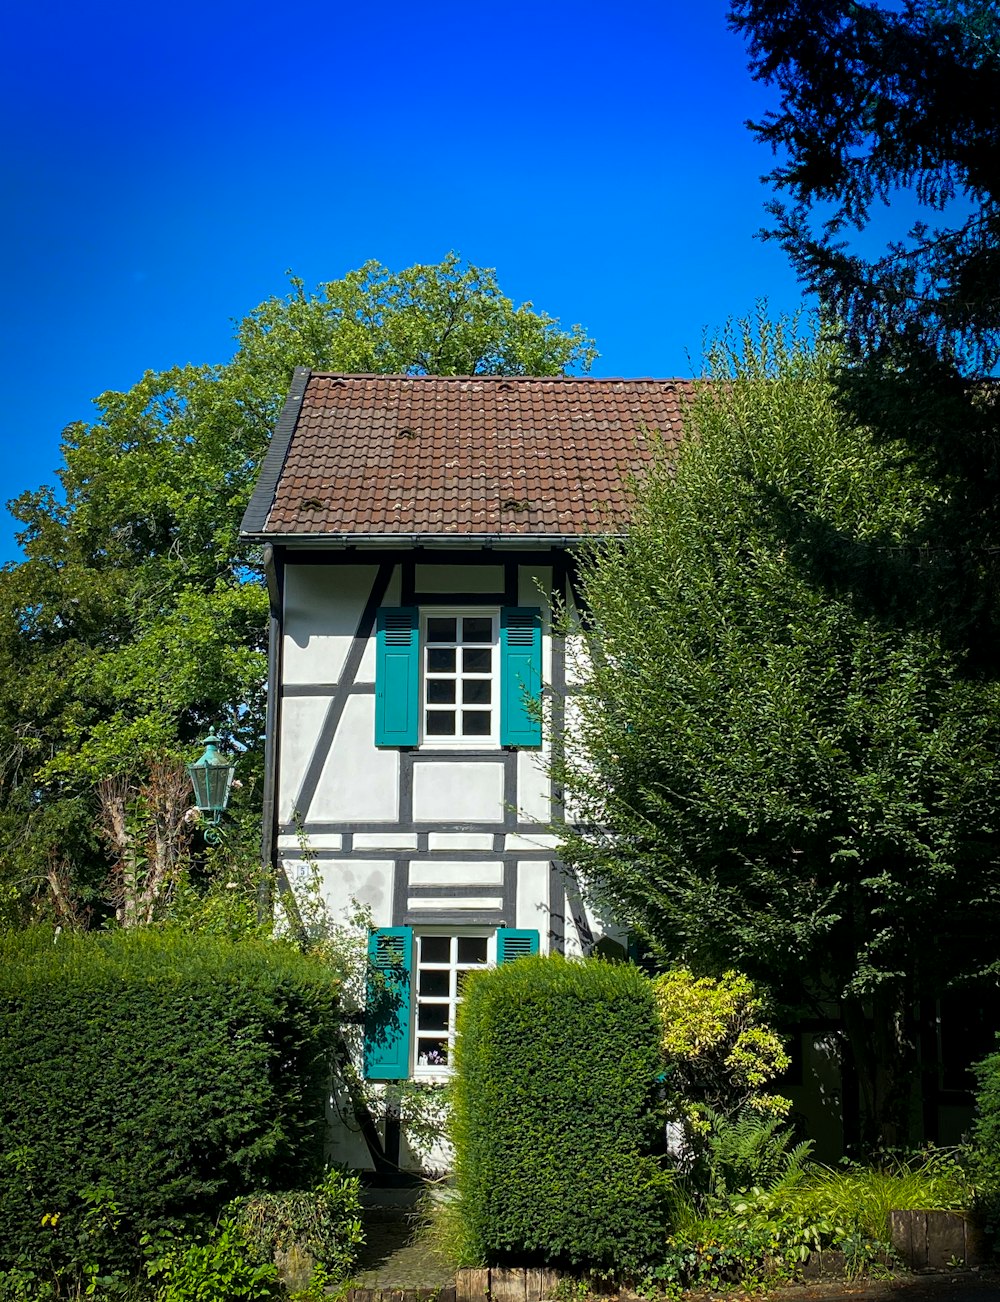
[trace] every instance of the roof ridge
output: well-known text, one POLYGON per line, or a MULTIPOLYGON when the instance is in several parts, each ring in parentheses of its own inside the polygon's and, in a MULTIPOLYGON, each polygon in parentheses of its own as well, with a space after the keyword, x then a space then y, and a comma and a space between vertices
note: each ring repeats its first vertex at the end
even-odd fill
POLYGON ((489 374, 449 375, 389 373, 377 372, 338 372, 314 370, 310 373, 312 378, 352 380, 403 380, 417 382, 445 382, 492 381, 498 383, 547 383, 556 382, 609 384, 613 383, 638 384, 691 384, 697 382, 697 377, 643 376, 636 377, 620 376, 517 375, 489 374))

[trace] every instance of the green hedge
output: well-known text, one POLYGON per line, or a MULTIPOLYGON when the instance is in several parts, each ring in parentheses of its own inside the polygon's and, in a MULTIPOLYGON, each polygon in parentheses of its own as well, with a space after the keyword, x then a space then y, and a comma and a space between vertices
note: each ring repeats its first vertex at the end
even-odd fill
POLYGON ((126 1269, 138 1260, 140 1237, 215 1214, 226 1201, 251 1190, 308 1186, 321 1174, 325 1103, 336 1020, 336 988, 326 968, 281 945, 159 931, 76 935, 37 931, 0 937, 0 1270, 29 1269, 57 1278, 89 1254, 110 1269, 126 1269))
POLYGON ((659 1031, 650 982, 635 968, 596 961, 578 962, 533 956, 470 977, 459 1013, 453 1128, 462 1213, 471 1241, 489 1263, 547 1264, 628 1274, 640 1271, 663 1246, 665 1197, 668 1181, 654 1152, 661 1132, 655 1101, 660 1062, 659 1031))
POLYGON ((993 1053, 972 1067, 978 1086, 976 1101, 977 1109, 972 1132, 972 1152, 973 1170, 981 1211, 989 1226, 995 1250, 1000 1250, 1000 1051, 993 1053))

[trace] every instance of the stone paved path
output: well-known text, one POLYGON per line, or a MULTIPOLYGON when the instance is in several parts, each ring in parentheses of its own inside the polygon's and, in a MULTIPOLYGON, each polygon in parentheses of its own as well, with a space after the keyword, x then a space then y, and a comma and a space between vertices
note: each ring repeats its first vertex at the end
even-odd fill
POLYGON ((429 1231, 426 1217, 417 1208, 368 1206, 365 1216, 366 1245, 352 1282, 359 1288, 392 1289, 440 1288, 454 1283, 455 1269, 440 1254, 429 1231))

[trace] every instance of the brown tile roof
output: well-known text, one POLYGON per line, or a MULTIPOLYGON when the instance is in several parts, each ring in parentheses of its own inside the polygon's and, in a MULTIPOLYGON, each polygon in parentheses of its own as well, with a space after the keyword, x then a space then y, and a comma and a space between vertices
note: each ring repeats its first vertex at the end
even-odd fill
POLYGON ((628 516, 628 474, 648 460, 650 430, 672 443, 680 437, 683 401, 692 391, 691 381, 642 379, 439 377, 322 374, 299 370, 243 526, 245 537, 313 539, 370 536, 570 538, 611 529, 628 516))

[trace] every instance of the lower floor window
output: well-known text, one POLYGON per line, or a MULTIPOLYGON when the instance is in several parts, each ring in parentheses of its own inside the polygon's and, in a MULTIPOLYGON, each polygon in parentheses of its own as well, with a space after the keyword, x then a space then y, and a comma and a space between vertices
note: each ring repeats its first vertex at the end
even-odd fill
POLYGON ((450 1066, 455 1037, 455 1019, 466 973, 486 967, 493 959, 493 935, 437 934, 417 933, 415 937, 416 949, 416 989, 413 1063, 414 1073, 437 1072, 450 1066))
POLYGON ((504 928, 486 929, 437 927, 419 928, 403 926, 377 929, 370 936, 368 954, 373 980, 369 983, 365 1033, 365 1074, 371 1079, 391 1080, 414 1076, 440 1077, 450 1072, 455 1041, 457 1009, 462 999, 468 973, 539 952, 539 934, 536 930, 504 928))

